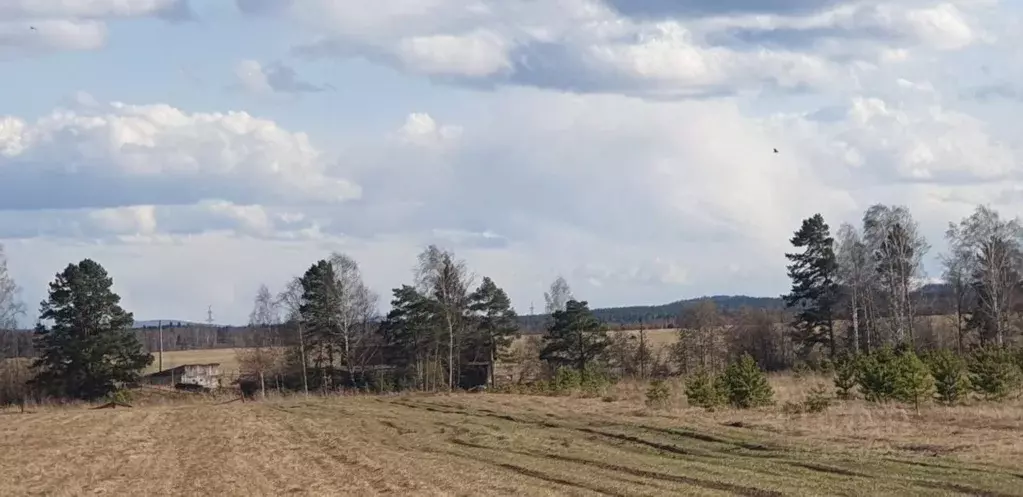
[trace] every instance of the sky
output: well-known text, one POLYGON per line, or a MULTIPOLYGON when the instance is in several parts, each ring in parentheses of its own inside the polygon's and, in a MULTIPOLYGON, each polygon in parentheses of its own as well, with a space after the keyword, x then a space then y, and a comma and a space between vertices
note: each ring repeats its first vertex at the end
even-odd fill
POLYGON ((1023 115, 1022 2, 1011 0, 377 0, 239 0, 0 0, 0 239, 33 323, 49 282, 68 264, 90 257, 108 269, 123 305, 139 319, 205 320, 209 306, 217 323, 245 323, 260 284, 275 290, 335 250, 355 258, 385 311, 393 288, 411 281, 417 254, 430 243, 453 251, 479 279, 487 275, 508 292, 520 314, 543 308, 543 292, 559 274, 568 280, 576 297, 596 307, 663 303, 710 294, 780 295, 788 290, 784 255, 801 220, 820 212, 835 231, 843 222, 858 224, 866 208, 877 203, 908 205, 932 247, 924 262, 928 277, 939 277, 944 229, 983 203, 1014 217, 1023 198, 1023 139, 1016 116, 1023 115))

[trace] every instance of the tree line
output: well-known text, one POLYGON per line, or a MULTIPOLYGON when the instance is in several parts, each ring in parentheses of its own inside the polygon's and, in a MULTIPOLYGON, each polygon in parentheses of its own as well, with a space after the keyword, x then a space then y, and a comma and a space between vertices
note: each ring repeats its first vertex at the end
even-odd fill
POLYGON ((921 319, 919 292, 927 279, 922 262, 932 247, 921 233, 908 208, 878 204, 866 210, 859 225, 844 222, 833 236, 822 215, 816 214, 804 220, 791 239, 795 252, 787 254, 791 291, 783 297, 787 306, 794 314, 791 324, 792 339, 804 356, 821 350, 833 359, 841 354, 867 353, 885 347, 897 347, 904 344, 916 349, 951 347, 961 354, 970 349, 983 346, 1006 347, 1020 338, 1023 288, 1023 226, 1018 218, 1006 219, 990 207, 978 206, 970 216, 949 224, 945 234, 946 249, 939 256, 947 310, 953 333, 951 337, 929 333, 933 320, 921 319))
MULTIPOLYGON (((723 308, 710 298, 682 307, 670 324, 677 329, 677 340, 665 347, 653 346, 645 331, 616 331, 583 301, 575 298, 565 278, 557 278, 545 294, 543 332, 510 346, 525 331, 505 291, 490 277, 478 277, 453 252, 430 245, 419 254, 409 282, 391 290, 389 311, 377 313, 380 297, 365 285, 358 262, 338 252, 315 262, 277 291, 260 286, 239 351, 243 387, 251 390, 284 389, 322 393, 349 388, 449 390, 495 384, 500 363, 516 365, 506 379, 516 384, 556 378, 560 371, 575 371, 581 378, 637 376, 642 378, 722 372, 746 355, 764 370, 782 370, 829 362, 833 368, 843 357, 873 354, 888 349, 915 350, 951 348, 960 356, 980 347, 1007 347, 1019 340, 1022 322, 1023 229, 1018 219, 1006 220, 984 205, 946 230, 941 291, 926 283, 922 260, 931 248, 906 207, 874 205, 865 212, 860 225, 842 224, 835 237, 819 213, 804 220, 790 239, 795 251, 786 255, 792 290, 781 298, 785 308, 723 308), (931 297, 951 303, 948 316, 926 316, 934 307, 931 297), (950 324, 951 333, 941 332, 939 320, 950 324)), ((136 382, 152 360, 142 335, 132 330, 133 315, 121 308, 110 277, 99 263, 86 259, 57 274, 42 305, 31 345, 36 352, 30 372, 16 377, 35 395, 76 398, 95 398, 136 382)), ((0 266, 0 315, 9 330, 24 310, 4 264, 0 266)))

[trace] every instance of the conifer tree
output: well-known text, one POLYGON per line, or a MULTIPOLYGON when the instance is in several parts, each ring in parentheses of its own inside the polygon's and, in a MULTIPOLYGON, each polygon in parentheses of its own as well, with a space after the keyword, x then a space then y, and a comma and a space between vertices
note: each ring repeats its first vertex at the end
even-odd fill
POLYGON ((484 277, 480 287, 469 296, 470 303, 469 307, 474 316, 477 343, 480 349, 486 352, 489 365, 489 380, 492 388, 494 385, 494 367, 501 352, 509 347, 518 333, 517 315, 511 307, 511 302, 505 291, 497 286, 489 277, 484 277))
POLYGON ((794 247, 804 249, 802 253, 791 253, 785 255, 792 263, 787 267, 792 283, 791 292, 783 297, 786 307, 797 310, 793 324, 794 338, 807 353, 813 346, 820 344, 826 345, 833 359, 837 353, 834 329, 834 312, 837 302, 838 286, 836 282, 838 267, 834 250, 834 240, 830 235, 830 229, 820 214, 816 214, 802 222, 801 226, 790 241, 794 247))
POLYGON ((101 265, 90 259, 85 259, 77 264, 69 264, 49 286, 49 296, 40 306, 40 322, 35 331, 35 346, 40 355, 33 364, 36 375, 32 382, 44 392, 59 397, 93 400, 107 396, 122 386, 137 381, 142 371, 153 362, 153 357, 144 351, 131 327, 134 322, 133 315, 119 306, 120 297, 111 290, 113 280, 101 265), (42 323, 52 321, 52 326, 46 327, 42 323))
POLYGON ((586 371, 588 365, 600 357, 609 344, 606 328, 593 315, 585 301, 568 300, 564 310, 557 310, 552 314, 553 321, 545 338, 545 344, 540 358, 558 366, 570 366, 581 372, 586 371))

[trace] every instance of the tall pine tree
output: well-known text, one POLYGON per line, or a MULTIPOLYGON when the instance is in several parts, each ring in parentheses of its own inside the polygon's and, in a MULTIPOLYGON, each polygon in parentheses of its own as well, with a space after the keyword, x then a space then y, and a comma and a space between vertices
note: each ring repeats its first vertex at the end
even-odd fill
POLYGON ((541 354, 541 359, 559 366, 571 366, 583 373, 587 366, 600 357, 610 343, 605 328, 592 313, 585 301, 568 300, 564 310, 555 310, 552 316, 553 321, 549 328, 541 354))
POLYGON ((430 364, 430 354, 436 345, 434 330, 437 326, 438 317, 435 303, 408 284, 393 290, 392 308, 380 325, 380 332, 386 347, 385 356, 388 361, 401 369, 405 380, 421 389, 430 389, 430 379, 427 368, 430 364))
POLYGON ((153 362, 153 357, 144 351, 131 327, 134 322, 133 315, 119 306, 120 297, 111 290, 113 280, 101 265, 88 258, 77 264, 69 264, 49 286, 49 297, 40 305, 40 322, 35 331, 35 346, 40 355, 33 364, 36 375, 32 383, 48 394, 59 397, 92 400, 103 397, 123 385, 137 381, 142 371, 153 362), (41 323, 52 320, 52 326, 48 328, 41 323))
POLYGON ((807 352, 817 344, 826 345, 832 358, 836 355, 836 342, 834 330, 834 314, 838 296, 838 286, 836 282, 838 267, 834 250, 834 240, 831 236, 829 227, 824 220, 823 215, 817 214, 804 220, 800 228, 790 241, 794 247, 803 249, 802 253, 789 253, 784 256, 793 263, 787 266, 788 274, 792 281, 791 293, 783 296, 786 306, 797 311, 793 324, 795 339, 807 352))
POLYGON ((489 380, 492 388, 494 385, 494 368, 500 353, 508 348, 518 333, 517 315, 511 308, 511 302, 505 291, 497 286, 489 277, 484 277, 481 286, 470 295, 470 304, 469 309, 473 313, 478 349, 487 352, 489 380))

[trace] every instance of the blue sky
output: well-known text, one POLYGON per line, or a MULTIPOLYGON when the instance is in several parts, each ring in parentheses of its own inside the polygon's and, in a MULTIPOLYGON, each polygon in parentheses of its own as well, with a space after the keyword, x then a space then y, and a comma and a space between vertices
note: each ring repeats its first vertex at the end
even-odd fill
POLYGON ((377 0, 370 9, 355 0, 217 0, 37 0, 0 2, 0 239, 32 317, 50 279, 68 263, 90 256, 109 269, 126 307, 140 318, 204 319, 209 304, 219 322, 244 322, 259 284, 276 288, 334 250, 352 255, 385 307, 391 288, 409 281, 416 254, 429 242, 455 251, 478 276, 492 276, 524 313, 558 274, 567 278, 577 296, 599 306, 657 303, 706 294, 777 295, 787 290, 783 253, 800 220, 820 211, 831 224, 856 223, 869 204, 907 204, 933 246, 926 259, 926 277, 937 277, 944 227, 984 202, 1013 217, 1023 196, 1019 160, 1023 147, 1016 122, 1023 98, 1023 55, 1018 49, 1020 3, 994 0, 673 1, 647 0, 377 0))

